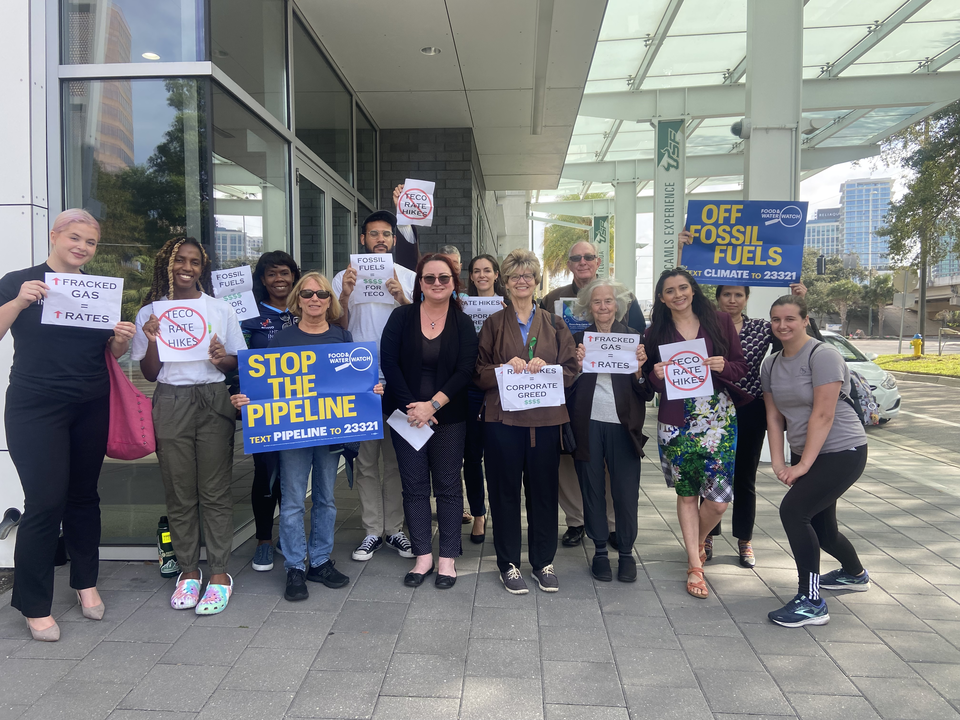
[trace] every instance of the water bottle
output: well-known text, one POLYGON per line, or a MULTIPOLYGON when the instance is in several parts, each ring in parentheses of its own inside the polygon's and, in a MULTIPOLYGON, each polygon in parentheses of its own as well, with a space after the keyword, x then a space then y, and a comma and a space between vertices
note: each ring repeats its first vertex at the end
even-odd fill
POLYGON ((157 535, 157 543, 161 576, 165 578, 171 578, 177 576, 181 571, 176 556, 171 539, 168 520, 167 516, 162 516, 158 524, 157 535))

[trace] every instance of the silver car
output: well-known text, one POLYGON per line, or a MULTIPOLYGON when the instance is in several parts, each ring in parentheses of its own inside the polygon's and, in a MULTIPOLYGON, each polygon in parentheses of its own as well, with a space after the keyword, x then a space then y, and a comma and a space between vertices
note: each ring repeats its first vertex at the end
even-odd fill
POLYGON ((899 412, 901 399, 896 380, 891 373, 884 370, 871 361, 877 357, 874 352, 866 355, 862 352, 850 341, 837 333, 829 331, 822 331, 823 339, 832 345, 841 355, 851 368, 860 374, 870 386, 880 409, 880 422, 884 423, 897 416, 899 412))

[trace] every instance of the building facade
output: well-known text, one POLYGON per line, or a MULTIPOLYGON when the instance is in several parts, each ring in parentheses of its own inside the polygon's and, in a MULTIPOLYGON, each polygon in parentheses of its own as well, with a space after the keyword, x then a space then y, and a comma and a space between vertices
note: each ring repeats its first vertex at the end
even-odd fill
POLYGON ((842 239, 842 254, 856 254, 861 266, 869 270, 889 270, 888 253, 888 243, 886 238, 877 236, 876 230, 883 225, 890 205, 893 180, 889 178, 859 179, 846 181, 841 186, 840 234, 842 239))
POLYGON ((843 252, 843 246, 840 234, 840 222, 841 208, 828 208, 817 210, 814 218, 807 221, 805 235, 804 246, 816 248, 822 256, 840 256, 843 252))

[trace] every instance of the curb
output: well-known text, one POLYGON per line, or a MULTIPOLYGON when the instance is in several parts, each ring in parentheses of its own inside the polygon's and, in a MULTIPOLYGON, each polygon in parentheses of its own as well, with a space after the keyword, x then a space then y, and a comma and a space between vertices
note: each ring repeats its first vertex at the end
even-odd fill
POLYGON ((899 371, 889 371, 898 381, 903 380, 919 382, 930 384, 935 384, 952 387, 960 387, 960 378, 899 371))

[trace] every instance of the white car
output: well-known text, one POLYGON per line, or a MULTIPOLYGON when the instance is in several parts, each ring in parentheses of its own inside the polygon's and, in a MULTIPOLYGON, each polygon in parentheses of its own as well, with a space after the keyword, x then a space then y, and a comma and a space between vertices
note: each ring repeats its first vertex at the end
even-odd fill
POLYGON ((880 422, 884 423, 897 416, 899 412, 901 399, 896 380, 891 373, 884 370, 872 361, 878 355, 871 353, 866 355, 862 352, 851 342, 842 336, 832 331, 822 331, 823 339, 832 345, 841 355, 851 368, 860 374, 870 386, 880 408, 880 422))

